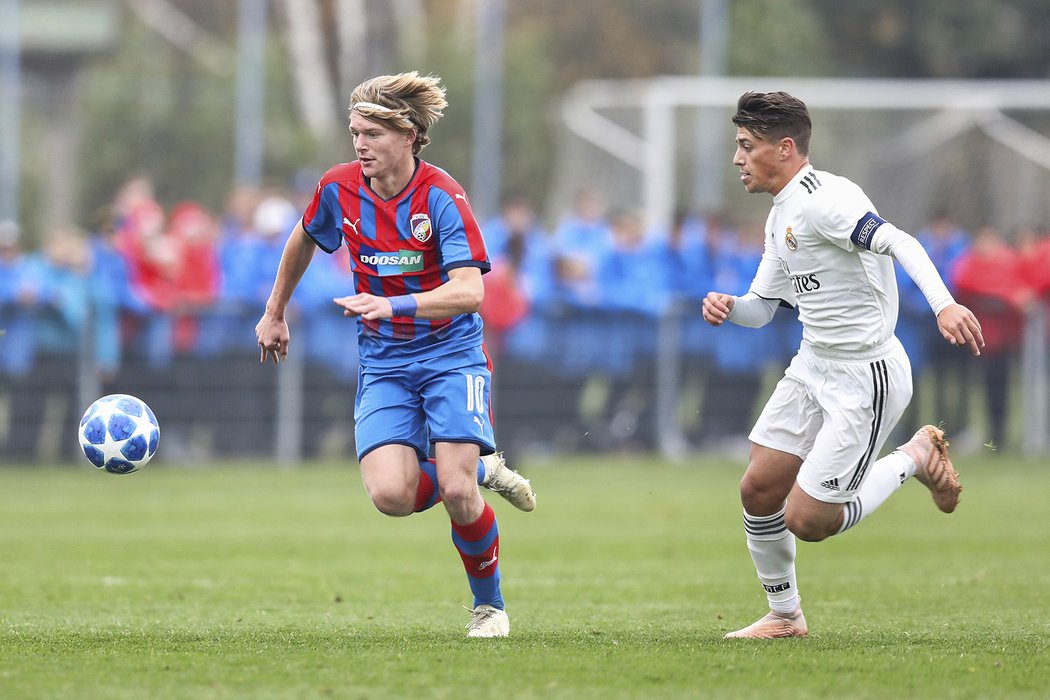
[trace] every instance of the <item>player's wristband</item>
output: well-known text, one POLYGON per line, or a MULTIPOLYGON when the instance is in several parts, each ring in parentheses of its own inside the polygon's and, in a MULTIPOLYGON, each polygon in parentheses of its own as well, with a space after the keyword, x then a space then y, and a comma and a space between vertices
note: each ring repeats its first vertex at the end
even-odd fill
POLYGON ((391 306, 393 317, 415 317, 417 310, 417 303, 413 295, 409 294, 405 295, 400 295, 387 298, 391 306))

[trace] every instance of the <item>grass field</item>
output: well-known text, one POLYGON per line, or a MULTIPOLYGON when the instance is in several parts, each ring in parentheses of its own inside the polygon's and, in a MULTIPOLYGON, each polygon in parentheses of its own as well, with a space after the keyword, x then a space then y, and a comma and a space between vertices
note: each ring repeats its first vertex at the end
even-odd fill
POLYGON ((159 464, 129 476, 108 476, 88 467, 0 469, 0 698, 22 698, 799 698, 1044 698, 1050 696, 1050 475, 1044 463, 981 458, 960 461, 966 492, 956 515, 940 515, 918 483, 909 483, 880 512, 844 537, 799 547, 800 586, 811 631, 809 638, 769 643, 721 639, 725 631, 748 623, 766 610, 743 540, 736 489, 741 466, 714 460, 678 465, 625 457, 519 465, 532 477, 540 499, 537 512, 522 515, 494 496, 501 533, 501 563, 513 634, 506 640, 466 640, 468 590, 441 509, 404 519, 387 519, 370 508, 354 465, 308 465, 291 472, 263 465, 181 469, 159 464))

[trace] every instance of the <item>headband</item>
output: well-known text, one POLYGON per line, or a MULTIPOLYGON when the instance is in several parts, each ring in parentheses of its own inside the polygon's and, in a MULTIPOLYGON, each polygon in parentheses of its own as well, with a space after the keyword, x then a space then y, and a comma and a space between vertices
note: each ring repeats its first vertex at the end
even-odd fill
POLYGON ((389 114, 398 114, 402 110, 396 110, 385 106, 370 102, 358 102, 351 105, 351 110, 363 108, 373 111, 389 114))

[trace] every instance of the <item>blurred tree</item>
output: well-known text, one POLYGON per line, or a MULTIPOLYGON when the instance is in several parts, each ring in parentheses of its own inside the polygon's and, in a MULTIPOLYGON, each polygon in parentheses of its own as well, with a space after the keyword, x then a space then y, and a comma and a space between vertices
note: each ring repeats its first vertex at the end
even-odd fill
MULTIPOLYGON (((503 100, 502 142, 504 147, 502 182, 505 195, 512 192, 526 195, 538 205, 546 191, 555 149, 551 138, 553 123, 558 117, 557 93, 553 83, 554 61, 548 36, 548 27, 539 16, 519 16, 518 3, 507 4, 507 22, 504 51, 505 94, 497 97, 503 100)), ((473 17, 454 2, 449 2, 429 16, 431 40, 423 64, 426 68, 413 67, 442 76, 448 92, 449 105, 445 117, 435 128, 435 140, 425 153, 426 158, 458 175, 465 185, 472 179, 471 141, 473 121, 473 60, 474 40, 473 17)))
POLYGON ((294 77, 295 96, 299 107, 299 116, 319 141, 333 134, 339 126, 337 103, 342 101, 336 97, 336 87, 326 59, 325 25, 317 3, 313 0, 283 0, 281 4, 287 35, 286 43, 290 59, 289 65, 294 77))
MULTIPOLYGON (((160 200, 168 205, 190 198, 216 210, 224 200, 232 184, 235 100, 233 66, 218 72, 202 64, 183 46, 161 39, 155 30, 127 15, 118 50, 95 64, 85 76, 79 102, 83 106, 84 134, 80 166, 81 212, 96 212, 109 202, 120 183, 136 172, 145 173, 154 181, 160 200)), ((316 155, 319 146, 293 108, 290 89, 292 82, 278 37, 271 37, 267 54, 267 78, 271 86, 266 95, 266 178, 284 184, 298 167, 308 164, 316 155)), ((235 35, 235 15, 203 11, 216 40, 228 48, 235 35)))
POLYGON ((812 2, 808 0, 786 3, 775 0, 756 0, 745 3, 731 3, 731 38, 729 42, 729 73, 733 75, 752 76, 832 76, 835 72, 835 64, 831 57, 832 38, 822 30, 822 22, 812 2))
POLYGON ((546 35, 554 71, 552 76, 559 91, 581 80, 596 78, 630 78, 689 72, 697 63, 696 45, 699 12, 697 0, 668 0, 657 3, 647 0, 623 0, 595 3, 567 3, 562 0, 526 0, 509 4, 509 30, 512 34, 519 23, 525 22, 541 28, 546 35))
MULTIPOLYGON (((107 203, 120 182, 134 171, 148 171, 166 205, 189 197, 218 208, 232 182, 236 4, 202 0, 128 0, 118 49, 92 66, 80 89, 83 123, 80 208, 85 213, 107 203)), ((354 155, 345 129, 347 89, 368 75, 414 69, 443 76, 451 104, 425 156, 470 182, 473 81, 473 1, 465 0, 272 0, 267 66, 265 172, 269 180, 285 183, 301 168, 317 170, 354 155), (327 95, 322 110, 336 131, 311 131, 315 109, 302 102, 303 66, 289 59, 292 37, 285 7, 315 5, 319 16, 313 33, 329 87, 311 92, 311 100, 327 95)), ((846 4, 832 0, 752 0, 730 4, 729 73, 736 75, 947 77, 1046 77, 1050 72, 1050 4, 1044 0, 859 0, 846 4)), ((563 0, 516 0, 507 4, 504 112, 504 190, 526 194, 541 206, 558 148, 550 136, 559 118, 559 95, 578 80, 597 78, 641 78, 663 74, 695 74, 698 63, 699 7, 697 0, 604 0, 599 3, 574 3, 563 0)), ((39 188, 28 186, 22 199, 39 198, 39 188)))
POLYGON ((822 25, 820 32, 833 39, 832 56, 843 74, 868 76, 950 78, 1046 78, 1050 75, 1050 4, 1044 0, 956 0, 948 4, 937 0, 863 0, 850 3, 848 13, 837 0, 811 0, 822 25))

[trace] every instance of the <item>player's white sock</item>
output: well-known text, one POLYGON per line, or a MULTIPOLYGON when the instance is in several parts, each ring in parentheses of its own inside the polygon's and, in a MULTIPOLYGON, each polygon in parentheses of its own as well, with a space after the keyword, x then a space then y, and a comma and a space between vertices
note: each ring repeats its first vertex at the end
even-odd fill
POLYGON ((897 450, 871 464, 869 473, 852 501, 845 503, 843 522, 837 534, 840 534, 858 523, 877 509, 909 478, 914 475, 916 467, 912 459, 906 453, 897 450))
POLYGON ((766 592, 771 611, 787 613, 793 612, 799 605, 795 567, 796 543, 793 534, 788 530, 784 519, 785 509, 781 509, 778 513, 768 516, 753 516, 744 511, 744 526, 749 550, 759 578, 766 592))

